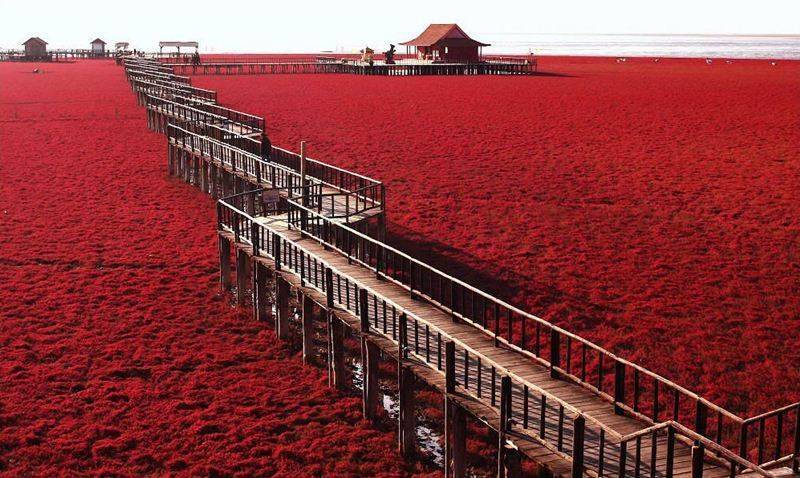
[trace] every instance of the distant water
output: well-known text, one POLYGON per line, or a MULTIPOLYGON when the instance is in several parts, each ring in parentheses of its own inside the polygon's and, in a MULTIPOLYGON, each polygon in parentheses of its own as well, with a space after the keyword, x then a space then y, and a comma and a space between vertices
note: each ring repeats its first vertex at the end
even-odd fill
POLYGON ((800 59, 800 35, 774 36, 737 35, 619 35, 555 34, 491 33, 477 34, 474 37, 493 45, 484 49, 485 54, 524 54, 530 51, 538 55, 653 57, 727 58, 775 59, 800 59))

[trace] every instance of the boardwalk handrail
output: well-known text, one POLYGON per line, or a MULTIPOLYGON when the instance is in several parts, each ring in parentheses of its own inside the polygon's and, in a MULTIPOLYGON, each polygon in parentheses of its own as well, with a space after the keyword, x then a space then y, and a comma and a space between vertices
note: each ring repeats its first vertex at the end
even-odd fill
MULTIPOLYGON (((379 276, 405 287, 414 296, 422 296, 444 311, 468 323, 492 337, 495 341, 532 357, 550 368, 555 375, 572 380, 650 424, 659 422, 637 412, 638 403, 633 407, 626 405, 624 387, 624 367, 629 367, 672 389, 676 396, 690 397, 696 401, 695 427, 702 429, 693 431, 705 436, 708 408, 717 412, 717 431, 713 440, 724 447, 722 418, 727 418, 739 427, 739 455, 746 460, 751 452, 747 445, 747 427, 751 423, 651 371, 621 358, 585 339, 515 307, 483 291, 447 274, 380 241, 340 223, 336 223, 308 208, 290 201, 289 224, 295 227, 301 223, 295 211, 304 211, 307 216, 304 232, 375 272, 379 276), (605 394, 600 387, 589 386, 578 376, 571 374, 571 365, 561 366, 562 351, 560 337, 566 337, 568 342, 574 341, 613 360, 615 370, 614 375, 615 395, 605 394), (532 349, 527 347, 525 320, 534 322, 536 341, 532 349), (541 356, 543 343, 542 330, 550 330, 550 360, 541 356), (501 334, 500 327, 503 311, 506 312, 508 337, 501 334), (481 315, 476 314, 476 297, 480 302, 481 315), (514 319, 515 314, 522 319, 515 328, 514 319), (487 308, 487 302, 494 307, 487 308)), ((757 451, 759 465, 766 446, 764 419, 775 416, 786 417, 793 410, 796 415, 795 422, 800 422, 800 403, 796 403, 759 416, 760 430, 757 451)), ((686 426, 680 419, 680 413, 675 412, 671 420, 686 426)), ((582 364, 585 370, 587 361, 584 357, 582 364)), ((797 457, 796 451, 792 451, 789 456, 797 457)), ((782 436, 776 439, 780 446, 782 436)), ((799 440, 795 437, 795 450, 799 440)), ((790 431, 787 426, 781 433, 790 431)), ((784 444, 791 444, 789 439, 784 444)))
MULTIPOLYGON (((409 344, 406 349, 424 364, 441 372, 441 338, 443 333, 451 341, 456 344, 465 358, 463 390, 480 398, 480 377, 477 381, 477 391, 468 387, 475 382, 467 364, 471 357, 473 365, 477 359, 478 376, 487 363, 491 364, 492 375, 491 390, 491 405, 496 406, 496 372, 511 377, 518 391, 524 391, 522 417, 516 412, 517 422, 514 436, 538 442, 559 455, 574 462, 580 453, 580 462, 591 476, 603 476, 603 469, 616 465, 618 469, 626 469, 627 443, 636 442, 636 470, 641 466, 640 450, 643 437, 649 434, 652 438, 652 455, 656 456, 657 433, 661 430, 669 430, 667 446, 666 474, 669 478, 674 464, 674 452, 677 434, 709 448, 702 451, 706 457, 712 459, 724 458, 733 475, 738 467, 768 477, 773 476, 755 464, 739 457, 710 440, 697 434, 678 423, 670 421, 627 435, 621 435, 608 426, 533 383, 522 378, 456 338, 449 336, 436 326, 427 322, 384 296, 343 273, 322 259, 316 257, 310 258, 298 243, 271 232, 227 197, 218 202, 218 228, 234 233, 235 240, 252 246, 255 257, 265 253, 276 259, 276 269, 281 269, 279 258, 283 258, 291 269, 301 277, 301 283, 326 293, 326 286, 318 279, 324 274, 318 274, 319 264, 335 272, 341 288, 343 277, 349 289, 352 282, 355 287, 367 290, 373 297, 374 332, 379 333, 383 324, 383 335, 397 342, 398 335, 396 326, 391 333, 387 333, 387 305, 391 308, 393 316, 397 310, 413 319, 415 341, 418 334, 417 324, 424 323, 427 342, 432 327, 439 341, 439 357, 431 360, 429 347, 424 355, 409 344), (564 421, 570 419, 574 421, 576 417, 582 417, 582 423, 590 422, 595 434, 611 436, 615 441, 604 443, 600 438, 600 447, 597 451, 596 463, 593 467, 585 460, 592 451, 581 446, 577 447, 573 441, 571 454, 566 451, 564 421), (546 403, 558 404, 558 424, 550 423, 558 428, 556 446, 545 436, 546 414, 542 412, 540 424, 541 436, 536 436, 535 431, 528 428, 530 413, 528 398, 531 390, 539 394, 543 411, 546 403), (605 461, 604 446, 619 452, 618 462, 605 461), (382 304, 384 323, 380 322, 378 299, 382 304), (294 248, 287 256, 286 251, 290 244, 294 248), (566 416, 567 411, 572 417, 566 416)), ((361 308, 357 302, 351 308, 348 291, 347 309, 357 315, 359 311, 369 310, 369 298, 366 308, 361 308)), ((287 202, 291 214, 292 207, 303 208, 290 198, 287 202)), ((322 243, 329 247, 335 247, 335 243, 322 243)), ((241 194, 234 197, 242 198, 241 194)))
POLYGON ((261 117, 222 106, 218 104, 210 104, 206 102, 198 101, 192 98, 177 95, 172 99, 176 102, 186 104, 195 108, 226 117, 234 122, 245 125, 256 131, 263 132, 265 128, 265 119, 261 117))
POLYGON ((206 90, 178 83, 163 82, 154 78, 152 81, 140 78, 135 78, 130 80, 134 91, 141 91, 154 90, 163 92, 166 91, 173 95, 187 95, 211 102, 216 102, 217 98, 216 92, 211 90, 206 90))
MULTIPOLYGON (((344 192, 365 191, 358 198, 373 205, 380 205, 385 209, 385 187, 383 183, 367 176, 354 172, 311 158, 306 157, 307 174, 318 179, 331 186, 344 192)), ((300 169, 301 155, 273 145, 271 149, 270 160, 299 171, 300 169)))

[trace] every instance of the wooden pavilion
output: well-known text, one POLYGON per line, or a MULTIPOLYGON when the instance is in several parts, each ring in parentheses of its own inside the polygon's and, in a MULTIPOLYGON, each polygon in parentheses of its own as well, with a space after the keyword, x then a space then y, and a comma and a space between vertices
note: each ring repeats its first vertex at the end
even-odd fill
POLYGON ((95 38, 91 43, 91 52, 92 56, 105 56, 105 48, 106 42, 99 38, 95 38))
POLYGON ((412 47, 417 54, 417 59, 443 63, 473 63, 481 61, 482 47, 490 45, 472 39, 455 23, 449 24, 431 24, 418 36, 412 40, 400 44, 407 46, 409 54, 412 47))
POLYGON ((172 47, 177 49, 177 56, 180 56, 181 52, 181 47, 188 48, 194 48, 196 53, 200 44, 195 41, 160 41, 159 44, 159 48, 160 54, 163 54, 163 48, 168 47, 172 47))
POLYGON ((42 39, 38 37, 31 37, 23 43, 24 47, 25 57, 30 59, 43 58, 48 56, 46 48, 47 42, 42 39))

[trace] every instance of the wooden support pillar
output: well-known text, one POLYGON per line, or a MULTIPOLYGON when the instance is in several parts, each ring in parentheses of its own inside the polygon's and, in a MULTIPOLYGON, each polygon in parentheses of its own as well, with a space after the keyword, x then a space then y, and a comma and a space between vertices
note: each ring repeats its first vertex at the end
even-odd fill
POLYGON ((183 180, 187 183, 191 184, 192 166, 193 158, 193 154, 189 153, 186 153, 184 159, 184 173, 183 180))
POLYGON ((233 194, 232 189, 232 174, 220 167, 220 173, 222 177, 221 179, 222 185, 222 196, 225 197, 231 196, 233 194))
POLYGON ((329 354, 328 363, 329 385, 338 390, 346 390, 345 373, 345 368, 344 325, 339 319, 334 316, 332 310, 329 310, 327 315, 328 323, 328 350, 329 354))
POLYGON ((254 259, 253 270, 253 275, 254 283, 253 287, 254 305, 253 309, 256 321, 268 321, 272 319, 272 305, 269 299, 269 290, 268 286, 269 270, 267 266, 254 259))
POLYGON ((362 392, 363 414, 365 419, 374 420, 377 418, 377 410, 379 399, 378 372, 379 372, 379 351, 377 345, 368 340, 369 327, 368 304, 368 295, 366 289, 360 289, 359 294, 360 317, 361 323, 361 355, 363 371, 363 387, 362 392))
POLYGON ((218 194, 219 188, 218 168, 215 164, 210 164, 211 182, 210 188, 211 192, 211 196, 215 199, 219 198, 218 194))
POLYGON ((400 454, 406 458, 412 458, 415 454, 416 419, 415 410, 416 399, 415 395, 416 377, 410 369, 399 362, 398 365, 398 418, 399 422, 398 439, 398 445, 400 454))
POLYGON ((313 321, 314 315, 314 303, 312 299, 303 293, 302 298, 302 344, 303 360, 304 364, 310 364, 313 360, 313 342, 314 326, 313 321))
POLYGON ((175 148, 170 144, 168 142, 168 163, 167 167, 169 176, 170 175, 174 175, 175 148))
POLYGON ((518 460, 518 457, 512 457, 516 452, 507 444, 506 434, 508 430, 509 421, 511 414, 512 394, 511 381, 510 377, 506 375, 501 378, 500 397, 500 417, 498 429, 498 453, 497 474, 498 478, 510 478, 515 473, 514 466, 508 466, 518 460), (508 473, 510 468, 512 473, 508 473))
POLYGON ((204 192, 204 193, 208 193, 208 164, 201 159, 200 162, 200 190, 204 192))
POLYGON ((237 302, 239 306, 244 306, 246 303, 246 299, 247 295, 246 292, 249 280, 250 259, 244 249, 237 249, 237 302))
POLYGON ((460 478, 465 476, 466 464, 466 415, 464 410, 451 398, 451 394, 455 392, 456 379, 455 374, 455 343, 449 340, 445 347, 445 363, 446 383, 445 406, 445 461, 444 465, 446 478, 460 478))
POLYGON ((219 247, 220 269, 220 284, 223 291, 228 291, 231 287, 231 280, 230 276, 231 272, 231 263, 230 265, 231 258, 230 241, 221 235, 219 235, 219 247))
POLYGON ((275 278, 276 315, 276 334, 279 339, 288 339, 289 313, 289 293, 290 285, 280 274, 276 273, 275 278))
POLYGON ((404 363, 407 357, 407 317, 404 312, 399 316, 398 351, 398 418, 399 422, 398 433, 398 446, 400 454, 407 458, 412 458, 415 453, 416 420, 415 409, 415 398, 416 376, 404 363))
POLYGON ((448 396, 445 401, 445 476, 449 478, 464 478, 466 470, 466 413, 460 405, 450 398, 448 396))

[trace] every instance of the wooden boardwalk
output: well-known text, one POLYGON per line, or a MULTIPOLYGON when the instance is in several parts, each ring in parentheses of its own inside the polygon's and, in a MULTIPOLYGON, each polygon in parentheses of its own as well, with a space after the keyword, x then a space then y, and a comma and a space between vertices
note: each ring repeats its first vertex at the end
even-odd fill
POLYGON ((536 64, 506 61, 507 62, 483 62, 467 64, 455 63, 417 63, 375 64, 371 65, 356 63, 326 62, 249 63, 204 63, 197 65, 184 63, 168 64, 175 74, 192 75, 248 75, 281 74, 347 74, 379 76, 456 76, 493 75, 536 75, 536 64))
POLYGON ((445 404, 445 475, 465 476, 466 416, 471 416, 498 432, 498 476, 518 475, 520 456, 527 457, 555 476, 677 477, 800 476, 800 402, 746 420, 638 365, 622 359, 599 346, 502 301, 385 244, 383 226, 374 233, 363 226, 376 217, 385 222, 385 193, 382 183, 275 147, 268 151, 244 133, 264 132, 244 114, 216 106, 205 92, 190 104, 183 104, 178 89, 187 89, 187 82, 165 83, 156 64, 146 60, 126 66, 136 72, 128 77, 147 97, 149 127, 168 136, 168 171, 220 199, 218 206, 221 287, 231 288, 231 253, 235 252, 238 301, 244 305, 252 298, 255 319, 275 321, 276 334, 284 339, 288 335, 290 290, 297 291, 305 356, 310 353, 313 325, 326 329, 326 362, 332 387, 343 387, 342 332, 344 326, 360 336, 364 376, 363 397, 365 417, 374 418, 378 404, 377 363, 381 355, 398 362, 399 405, 398 448, 406 457, 414 454, 414 384, 419 380, 442 392, 445 404))

